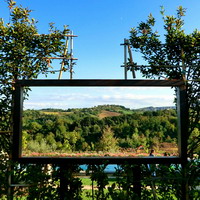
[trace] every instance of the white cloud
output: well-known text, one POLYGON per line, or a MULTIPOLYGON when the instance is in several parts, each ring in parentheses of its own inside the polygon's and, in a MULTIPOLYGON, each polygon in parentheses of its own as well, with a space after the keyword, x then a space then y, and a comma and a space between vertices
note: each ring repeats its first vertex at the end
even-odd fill
POLYGON ((24 105, 25 109, 30 108, 34 109, 47 108, 61 108, 65 109, 70 108, 91 107, 99 105, 108 104, 114 104, 123 105, 130 108, 139 108, 149 106, 170 106, 174 105, 173 102, 174 98, 173 91, 168 89, 158 88, 150 88, 144 87, 140 89, 136 88, 137 87, 132 88, 124 87, 117 88, 111 87, 98 88, 84 88, 80 89, 80 88, 75 89, 66 91, 67 90, 55 90, 50 93, 45 94, 40 91, 39 93, 32 93, 28 101, 25 101, 24 105))

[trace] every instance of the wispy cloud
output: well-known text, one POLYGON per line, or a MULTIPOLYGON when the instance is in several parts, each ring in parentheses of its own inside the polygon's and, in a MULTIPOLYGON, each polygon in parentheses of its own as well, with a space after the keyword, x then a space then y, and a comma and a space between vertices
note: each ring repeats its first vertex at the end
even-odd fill
POLYGON ((39 93, 33 91, 28 101, 25 101, 24 105, 25 109, 57 108, 61 108, 65 109, 72 108, 91 107, 99 105, 108 104, 113 104, 122 105, 131 108, 139 108, 149 106, 170 106, 174 105, 173 102, 174 98, 173 91, 157 88, 153 90, 153 88, 107 88, 79 88, 71 90, 66 91, 62 90, 55 90, 50 93, 46 94, 40 91, 39 93))

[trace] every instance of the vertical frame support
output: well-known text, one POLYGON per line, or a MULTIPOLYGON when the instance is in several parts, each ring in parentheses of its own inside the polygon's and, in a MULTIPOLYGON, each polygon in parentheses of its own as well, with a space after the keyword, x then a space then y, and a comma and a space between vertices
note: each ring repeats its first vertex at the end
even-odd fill
POLYGON ((22 150, 22 124, 23 100, 23 87, 21 87, 18 85, 15 86, 14 96, 13 121, 13 130, 12 147, 12 156, 13 160, 17 161, 21 156, 22 150))
MULTIPOLYGON (((13 200, 13 187, 11 186, 12 182, 12 175, 11 173, 8 177, 8 183, 9 185, 7 193, 7 199, 9 200, 13 200)), ((12 170, 12 166, 10 165, 8 169, 10 173, 12 170)))
POLYGON ((124 39, 124 77, 126 81, 127 79, 127 39, 124 39))
POLYGON ((181 157, 182 163, 186 163, 187 161, 187 148, 188 130, 188 114, 189 110, 188 109, 187 94, 186 89, 186 85, 183 85, 177 88, 177 103, 178 121, 178 142, 179 156, 181 157))
MULTIPOLYGON (((73 79, 73 61, 74 60, 70 59, 70 63, 69 67, 70 69, 69 68, 70 72, 70 79, 73 79)), ((70 39, 70 57, 73 58, 73 36, 71 36, 70 39)), ((71 35, 73 35, 73 33, 71 30, 71 35)))
POLYGON ((136 76, 134 68, 134 64, 132 55, 130 43, 128 39, 124 38, 124 43, 120 45, 123 45, 124 47, 124 65, 121 66, 124 67, 124 79, 127 80, 128 76, 127 74, 128 70, 132 71, 132 74, 133 78, 136 78, 136 76))
MULTIPOLYGON (((64 51, 63 56, 66 56, 68 53, 68 48, 69 44, 68 46, 69 42, 69 38, 67 35, 65 43, 65 47, 64 51)), ((65 67, 65 63, 64 58, 62 61, 60 70, 58 79, 61 79, 63 71, 64 65, 65 67)))
POLYGON ((135 165, 133 169, 133 173, 134 179, 135 181, 133 190, 136 195, 137 195, 138 199, 141 199, 141 165, 137 164, 139 165, 135 165))
POLYGON ((178 88, 177 100, 177 104, 178 118, 178 125, 179 127, 178 136, 179 154, 181 158, 182 162, 183 177, 182 178, 182 200, 189 200, 188 187, 186 174, 187 156, 187 143, 188 137, 189 119, 189 109, 187 95, 186 88, 187 86, 186 85, 182 85, 182 86, 178 88))
POLYGON ((67 169, 67 165, 61 164, 60 167, 60 200, 67 200, 67 194, 69 185, 68 185, 66 176, 67 172, 66 174, 67 169))

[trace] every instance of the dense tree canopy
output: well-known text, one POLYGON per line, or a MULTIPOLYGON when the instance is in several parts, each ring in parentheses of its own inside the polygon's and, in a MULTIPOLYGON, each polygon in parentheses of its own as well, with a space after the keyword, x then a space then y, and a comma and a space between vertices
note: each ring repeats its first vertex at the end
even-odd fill
POLYGON ((37 22, 32 18, 30 16, 31 12, 28 8, 24 8, 20 6, 16 6, 14 1, 8 1, 9 8, 10 12, 10 18, 8 23, 4 22, 4 20, 0 19, 0 86, 0 130, 5 131, 11 130, 11 123, 12 101, 12 94, 14 90, 13 85, 16 79, 30 79, 37 78, 40 73, 46 74, 49 69, 47 62, 46 57, 52 56, 61 55, 63 51, 65 34, 69 32, 66 26, 62 32, 54 27, 53 23, 50 24, 50 28, 48 34, 39 34, 36 26, 37 22))
POLYGON ((155 148, 159 150, 163 143, 168 143, 169 145, 176 146, 177 140, 177 120, 176 111, 172 109, 170 110, 167 109, 154 111, 136 111, 114 105, 105 105, 103 106, 98 106, 90 108, 63 110, 50 109, 34 110, 25 110, 23 116, 23 148, 25 153, 37 152, 41 153, 54 152, 86 152, 90 151, 95 152, 101 151, 107 153, 109 152, 124 151, 131 148, 134 153, 140 145, 147 151, 151 148, 155 148), (101 119, 101 113, 103 113, 107 109, 107 116, 101 119), (118 114, 118 116, 112 116, 113 113, 118 114), (125 114, 128 109, 129 113, 125 114))
MULTIPOLYGON (((0 18, 0 161, 0 198, 3 199, 5 194, 12 194, 8 192, 11 190, 9 179, 11 181, 11 174, 14 173, 13 169, 15 169, 16 175, 15 179, 18 181, 24 176, 20 173, 21 168, 15 166, 11 161, 12 130, 13 94, 15 88, 13 85, 17 79, 30 79, 37 78, 40 73, 47 75, 49 69, 46 58, 52 56, 61 55, 63 51, 65 34, 69 32, 68 28, 64 26, 63 30, 58 30, 51 22, 49 32, 46 34, 39 34, 36 21, 30 17, 31 12, 28 8, 24 8, 21 6, 17 6, 13 0, 7 0, 10 16, 8 16, 9 20, 7 22, 0 18)), ((31 125, 34 128, 33 131, 38 131, 41 129, 41 125, 37 122, 32 122, 31 125)), ((49 134, 48 141, 52 141, 51 133, 49 134)), ((23 139, 23 145, 27 146, 27 141, 23 139)), ((41 134, 37 134, 37 139, 41 138, 41 134)), ((42 140, 43 144, 43 148, 46 148, 44 140, 42 140)), ((26 138, 26 134, 24 131, 24 138, 26 138)))
MULTIPOLYGON (((164 24, 164 39, 162 39, 158 32, 154 28, 156 21, 152 14, 150 14, 147 20, 142 22, 136 27, 131 29, 130 41, 132 46, 135 50, 140 52, 145 60, 149 65, 149 67, 135 67, 136 70, 140 70, 145 77, 150 78, 180 79, 184 80, 186 85, 187 95, 188 101, 189 123, 188 138, 193 135, 194 130, 199 131, 200 127, 200 102, 199 98, 200 94, 200 78, 200 30, 194 30, 191 34, 187 34, 183 28, 184 24, 183 18, 185 15, 186 10, 181 5, 177 10, 176 16, 165 15, 165 11, 163 7, 161 8, 161 12, 164 24)), ((194 152, 198 152, 195 149, 199 146, 200 142, 200 134, 197 136, 193 137, 193 140, 189 139, 189 147, 188 152, 191 157, 194 152)))

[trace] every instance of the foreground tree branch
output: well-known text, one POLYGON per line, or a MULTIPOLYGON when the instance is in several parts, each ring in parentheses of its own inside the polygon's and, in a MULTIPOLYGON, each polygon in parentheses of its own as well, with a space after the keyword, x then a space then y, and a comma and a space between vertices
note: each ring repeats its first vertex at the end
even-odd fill
POLYGON ((185 81, 187 91, 188 105, 188 111, 189 115, 188 118, 189 122, 188 129, 188 156, 192 157, 195 153, 199 154, 200 150, 198 147, 200 143, 199 137, 200 137, 199 131, 200 129, 200 117, 199 113, 200 109, 200 89, 199 91, 200 85, 200 30, 195 30, 190 34, 186 34, 183 28, 184 22, 183 18, 185 15, 186 10, 181 5, 177 10, 176 16, 165 15, 165 11, 163 7, 161 9, 161 13, 163 20, 165 33, 163 41, 157 31, 154 31, 155 22, 156 22, 155 18, 150 14, 147 20, 140 23, 138 27, 132 28, 130 32, 130 40, 131 44, 135 51, 139 51, 143 56, 144 60, 147 61, 150 67, 142 68, 135 66, 136 70, 140 70, 144 77, 149 78, 156 78, 177 79, 181 79, 185 81), (173 67, 164 67, 167 65, 173 67), (195 134, 195 137, 192 136, 195 134))

